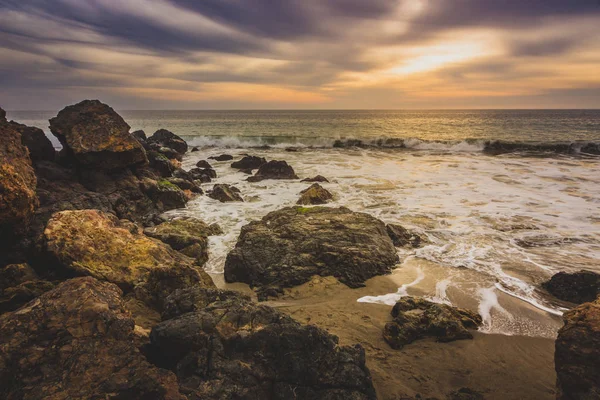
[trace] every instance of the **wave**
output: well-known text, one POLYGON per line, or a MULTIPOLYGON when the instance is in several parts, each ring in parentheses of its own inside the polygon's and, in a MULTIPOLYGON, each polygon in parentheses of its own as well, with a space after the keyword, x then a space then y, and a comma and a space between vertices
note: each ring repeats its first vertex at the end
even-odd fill
POLYGON ((514 153, 528 155, 567 155, 596 156, 600 155, 600 141, 548 142, 549 143, 476 139, 452 140, 425 140, 417 138, 391 138, 365 139, 345 138, 341 139, 305 136, 183 136, 191 146, 200 147, 235 148, 278 148, 291 150, 298 149, 314 149, 325 148, 348 149, 356 148, 363 149, 387 149, 482 153, 489 155, 498 155, 514 153))

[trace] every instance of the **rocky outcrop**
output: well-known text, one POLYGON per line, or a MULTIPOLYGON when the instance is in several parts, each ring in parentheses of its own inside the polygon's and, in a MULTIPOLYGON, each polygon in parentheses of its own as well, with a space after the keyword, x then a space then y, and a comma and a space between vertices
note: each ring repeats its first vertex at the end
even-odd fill
POLYGON ((146 153, 148 158, 150 167, 158 173, 160 177, 166 178, 172 176, 176 169, 175 165, 166 156, 159 152, 154 150, 150 150, 146 153))
POLYGON ((42 280, 28 264, 12 264, 0 269, 0 314, 15 310, 45 292, 50 290, 55 286, 50 282, 42 280))
POLYGON ((159 240, 169 245, 174 249, 196 260, 197 265, 204 265, 208 259, 208 246, 207 237, 215 235, 219 235, 223 233, 220 227, 215 224, 209 226, 201 220, 193 218, 183 218, 165 222, 157 226, 147 228, 143 231, 146 235, 159 240))
POLYGON ((403 346, 425 337, 434 337, 440 342, 447 342, 464 339, 474 338, 468 329, 477 329, 482 323, 481 316, 469 310, 457 308, 444 304, 433 303, 420 298, 408 297, 403 297, 396 303, 391 312, 393 320, 385 325, 383 336, 387 343, 394 349, 401 349, 403 346))
POLYGON ((273 160, 266 163, 261 166, 258 170, 255 175, 246 179, 250 182, 259 182, 266 179, 298 179, 298 178, 293 169, 286 161, 277 161, 273 160))
POLYGON ((577 304, 594 301, 600 294, 600 275, 590 271, 581 271, 573 273, 560 272, 556 274, 548 281, 543 284, 544 288, 555 297, 561 300, 571 302, 577 304))
POLYGON ((421 238, 416 234, 410 232, 402 226, 394 224, 388 224, 386 227, 388 234, 392 240, 395 246, 400 247, 410 246, 414 248, 418 248, 421 244, 421 238))
POLYGON ((129 133, 130 126, 111 107, 96 100, 86 100, 78 104, 66 107, 50 120, 50 128, 53 134, 59 139, 66 151, 67 157, 83 167, 110 170, 114 170, 130 166, 144 164, 148 162, 144 149, 138 140, 129 133))
POLYGON ((282 288, 296 286, 308 281, 314 275, 337 277, 343 283, 354 288, 362 286, 365 281, 373 276, 387 274, 398 261, 398 256, 383 222, 367 214, 354 212, 344 207, 337 208, 319 207, 306 208, 300 207, 288 207, 268 214, 262 220, 252 222, 242 228, 238 241, 234 249, 228 254, 225 266, 225 278, 227 282, 243 282, 258 288, 260 298, 277 294, 282 288))
POLYGON ((188 200, 184 192, 177 186, 168 180, 164 179, 156 182, 149 182, 149 186, 146 192, 150 199, 160 208, 164 210, 170 210, 184 207, 188 200))
POLYGON ((254 156, 245 156, 240 160, 232 163, 231 166, 233 168, 243 170, 253 169, 257 169, 267 162, 265 158, 254 156))
POLYGON ((207 161, 205 160, 201 160, 196 163, 196 167, 203 169, 213 169, 212 165, 207 161))
POLYGON ((171 149, 177 153, 181 156, 188 151, 188 146, 186 142, 181 138, 175 134, 169 131, 164 129, 160 129, 145 141, 150 145, 158 145, 158 147, 165 147, 171 149))
POLYGON ((242 202, 244 201, 240 194, 240 190, 234 186, 226 184, 216 184, 210 192, 208 192, 208 197, 212 198, 221 202, 242 202))
POLYGON ((10 126, 21 134, 21 138, 22 144, 28 148, 31 159, 34 163, 41 161, 54 161, 56 154, 54 147, 48 138, 42 130, 35 127, 30 127, 11 120, 10 126))
POLYGON ((310 178, 306 178, 300 181, 302 182, 315 183, 313 182, 325 183, 329 183, 329 180, 323 176, 321 175, 317 175, 317 176, 310 178))
POLYGON ((333 195, 327 190, 317 183, 315 183, 306 189, 301 192, 301 196, 297 202, 297 204, 302 205, 320 205, 325 204, 333 199, 333 195))
POLYGON ((217 174, 215 170, 211 169, 194 168, 189 171, 188 172, 188 173, 193 180, 197 180, 203 183, 208 183, 212 181, 212 179, 217 178, 217 174))
POLYGON ((221 154, 223 155, 216 156, 212 156, 207 159, 212 159, 220 162, 233 160, 234 157, 230 155, 226 154, 221 154))
POLYGON ((337 338, 314 326, 302 325, 273 308, 257 305, 244 296, 234 292, 195 288, 187 290, 178 291, 169 298, 164 317, 171 318, 153 328, 150 339, 149 353, 156 364, 176 372, 182 390, 189 398, 210 400, 257 399, 364 400, 376 398, 370 375, 365 363, 365 353, 361 346, 339 346, 337 338))
POLYGON ((584 400, 600 398, 600 300, 589 303, 585 303, 574 309, 567 312, 563 315, 564 325, 559 331, 555 346, 555 367, 557 375, 557 385, 558 389, 557 400, 584 400))
POLYGON ((0 315, 0 397, 6 399, 35 399, 40 398, 65 399, 88 398, 180 400, 186 399, 180 393, 176 378, 173 373, 158 368, 149 363, 136 347, 134 332, 134 321, 124 307, 120 297, 121 291, 114 285, 88 277, 70 280, 49 291, 16 312, 0 315))

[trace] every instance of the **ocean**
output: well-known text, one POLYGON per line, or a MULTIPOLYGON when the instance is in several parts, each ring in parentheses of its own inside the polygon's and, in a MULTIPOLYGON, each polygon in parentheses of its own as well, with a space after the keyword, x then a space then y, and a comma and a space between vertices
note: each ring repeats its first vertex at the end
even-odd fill
MULTIPOLYGON (((274 160, 286 160, 301 178, 322 174, 331 181, 323 185, 336 196, 330 206, 342 206, 376 216, 387 223, 398 223, 419 234, 425 240, 422 248, 398 250, 402 261, 392 275, 399 289, 393 293, 377 291, 355 300, 392 305, 402 295, 420 295, 434 301, 477 309, 484 318, 483 332, 555 338, 565 306, 540 289, 540 284, 559 271, 600 270, 600 110, 333 111, 119 111, 134 130, 143 129, 149 135, 161 127, 173 131, 201 151, 187 154, 182 167, 191 170, 199 160, 224 153, 239 157, 246 153, 274 160)), ((234 184, 239 188, 246 202, 222 204, 203 195, 191 201, 186 209, 171 211, 172 215, 194 216, 223 227, 225 234, 210 238, 210 258, 205 268, 216 276, 222 273, 226 254, 234 246, 242 226, 274 210, 294 204, 307 184, 296 181, 245 182, 246 176, 223 163, 212 162, 219 176, 216 182, 234 184)), ((47 120, 57 112, 8 112, 8 118, 47 130, 47 120)))

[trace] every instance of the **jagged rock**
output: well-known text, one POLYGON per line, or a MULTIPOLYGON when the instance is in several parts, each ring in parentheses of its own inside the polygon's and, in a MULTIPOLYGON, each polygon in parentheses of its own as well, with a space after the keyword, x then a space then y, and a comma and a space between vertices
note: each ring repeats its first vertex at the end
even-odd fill
POLYGON ((208 197, 212 198, 221 202, 242 202, 244 201, 240 194, 240 190, 233 186, 226 184, 216 184, 210 192, 208 192, 208 197))
POLYGON ((197 162, 196 167, 203 169, 213 169, 213 168, 209 162, 205 160, 201 160, 197 162))
POLYGON ((193 180, 199 180, 204 183, 209 183, 212 179, 217 178, 217 174, 215 170, 211 169, 207 169, 195 168, 188 171, 193 180))
POLYGON ((240 160, 232 163, 231 166, 232 168, 244 170, 251 169, 257 169, 267 162, 265 158, 254 156, 245 156, 240 160))
POLYGON ((133 136, 139 141, 143 143, 144 142, 147 140, 147 136, 144 130, 137 130, 132 133, 132 137, 133 136))
POLYGON ((38 203, 36 192, 37 181, 31 161, 28 150, 22 143, 21 134, 9 123, 0 123, 0 246, 4 245, 3 241, 9 241, 25 232, 32 218, 38 203))
POLYGON ((316 177, 303 179, 301 182, 306 182, 311 183, 316 182, 325 183, 329 183, 329 180, 323 176, 319 175, 317 175, 316 177))
POLYGON ((391 312, 393 321, 386 324, 383 334, 385 340, 393 349, 401 349, 403 346, 425 337, 434 337, 440 342, 447 342, 474 338, 468 329, 477 329, 482 323, 481 316, 471 311, 454 307, 444 304, 433 303, 420 298, 408 297, 403 297, 396 303, 391 312))
POLYGON ((149 161, 150 167, 156 171, 162 178, 171 177, 176 169, 172 162, 168 158, 162 154, 153 150, 149 150, 147 154, 149 161))
POLYGON ((594 301, 600 294, 600 275, 594 272, 581 270, 583 271, 572 273, 560 272, 556 274, 548 281, 543 284, 543 287, 554 296, 559 299, 577 304, 594 301))
POLYGON ((148 162, 144 148, 137 139, 129 133, 130 127, 111 107, 96 100, 86 100, 78 104, 66 107, 50 120, 50 128, 52 132, 60 141, 67 152, 68 156, 84 167, 112 170, 123 168, 134 165, 140 165, 148 162))
POLYGON ((419 247, 421 243, 421 238, 417 235, 408 231, 403 227, 399 225, 393 224, 388 224, 386 227, 388 234, 392 240, 395 246, 400 247, 408 246, 409 245, 415 248, 419 247))
POLYGON ((181 155, 185 154, 188 150, 188 146, 186 142, 178 136, 173 133, 165 129, 161 129, 157 131, 150 137, 146 140, 150 144, 157 144, 163 147, 171 149, 181 155))
POLYGON ((187 198, 181 189, 167 180, 161 180, 155 183, 151 182, 151 186, 148 191, 148 195, 152 200, 155 203, 163 210, 170 210, 184 207, 187 202, 187 198))
POLYGON ((273 160, 268 162, 264 164, 260 167, 255 175, 246 179, 250 182, 258 182, 267 179, 298 179, 298 178, 293 169, 286 161, 277 161, 273 160))
POLYGON ((28 148, 31 159, 34 163, 40 161, 53 161, 57 155, 53 145, 43 131, 36 127, 30 127, 11 120, 10 126, 20 133, 22 144, 28 148))
POLYGON ((32 268, 26 264, 12 264, 0 269, 0 314, 15 310, 45 292, 52 289, 54 285, 47 281, 41 280, 32 268))
POLYGON ((79 210, 58 212, 51 218, 44 232, 45 248, 48 259, 58 271, 67 276, 76 276, 87 275, 116 284, 127 292, 152 293, 142 300, 150 300, 150 306, 160 309, 163 299, 169 293, 153 293, 157 290, 145 289, 149 286, 157 286, 152 282, 156 276, 169 275, 186 285, 202 284, 211 280, 202 269, 193 267, 194 261, 161 242, 143 235, 133 223, 118 219, 112 215, 103 213, 97 210, 79 210))
POLYGON ((564 325, 559 331, 555 346, 555 367, 557 374, 557 400, 584 400, 600 398, 600 300, 583 304, 563 314, 564 325))
POLYGON ((306 189, 301 192, 301 196, 297 203, 297 204, 302 205, 318 205, 325 204, 333 199, 333 195, 327 190, 317 183, 315 183, 306 189))
POLYGON ((191 151, 192 152, 196 152, 200 151, 198 147, 193 147, 191 151))
POLYGON ((383 222, 367 214, 354 212, 344 207, 337 208, 319 207, 306 208, 302 207, 289 207, 267 214, 262 220, 252 222, 242 228, 237 244, 227 257, 225 267, 225 278, 227 282, 243 282, 259 288, 259 297, 264 298, 267 293, 302 284, 315 275, 336 277, 343 283, 353 288, 362 286, 365 281, 373 276, 387 274, 398 261, 398 256, 391 240, 387 234, 383 222))
POLYGON ((367 400, 376 398, 369 371, 365 364, 365 353, 361 346, 339 346, 337 338, 314 326, 301 325, 290 317, 270 307, 256 305, 246 297, 234 292, 193 288, 174 293, 169 299, 166 307, 169 319, 154 327, 150 337, 149 353, 158 366, 176 371, 181 389, 189 398, 213 400, 254 399, 367 400))
POLYGON ((228 161, 233 160, 234 157, 230 155, 226 154, 222 154, 224 155, 214 156, 212 156, 207 159, 213 159, 213 160, 222 162, 223 161, 228 161))
POLYGON ((168 181, 176 186, 180 189, 184 191, 189 191, 196 194, 202 194, 203 192, 201 188, 193 181, 191 181, 179 178, 167 178, 168 181))
POLYGON ((124 307, 120 297, 121 291, 114 285, 88 277, 70 280, 49 291, 16 312, 0 315, 0 397, 7 399, 35 399, 40 398, 65 399, 145 399, 168 400, 184 400, 173 373, 156 367, 149 363, 136 347, 134 335, 134 321, 124 307))
POLYGON ((188 256, 196 259, 198 265, 204 265, 208 259, 208 245, 207 240, 208 236, 219 235, 223 233, 220 227, 215 224, 209 226, 201 220, 193 218, 183 218, 165 222, 157 226, 147 228, 143 231, 146 235, 152 237, 170 245, 174 249, 188 256))

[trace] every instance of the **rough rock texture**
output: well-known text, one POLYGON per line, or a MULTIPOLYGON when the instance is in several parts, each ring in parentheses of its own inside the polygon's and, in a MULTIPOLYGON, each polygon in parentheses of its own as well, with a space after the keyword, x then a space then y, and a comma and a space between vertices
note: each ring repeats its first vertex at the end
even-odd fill
POLYGON ((161 180, 155 183, 151 183, 150 187, 147 193, 150 199, 160 208, 166 210, 181 208, 183 208, 187 202, 187 198, 181 189, 177 186, 165 179, 166 180, 161 180))
POLYGON ((302 205, 320 205, 325 204, 333 199, 333 195, 327 190, 317 183, 315 183, 306 189, 301 192, 301 196, 297 202, 297 204, 302 205))
POLYGON ((38 203, 36 192, 37 179, 34 172, 28 150, 22 143, 21 134, 9 124, 1 122, 0 127, 0 242, 8 240, 25 232, 32 218, 38 203))
POLYGON ((147 136, 144 130, 138 130, 133 132, 132 133, 132 134, 137 140, 141 142, 145 142, 147 140, 147 136))
POLYGON ((231 166, 232 168, 244 170, 251 169, 257 169, 267 162, 265 158, 254 156, 245 156, 240 160, 232 163, 231 166))
POLYGON ((548 281, 542 285, 546 290, 559 299, 578 304, 595 301, 600 293, 600 275, 590 271, 583 270, 575 273, 569 273, 561 272, 555 275, 548 281))
POLYGON ((186 153, 188 149, 188 146, 186 142, 178 136, 173 133, 165 129, 161 129, 157 131, 145 141, 150 144, 157 144, 163 147, 169 148, 175 151, 179 154, 182 155, 186 153))
POLYGON ((33 269, 28 264, 12 264, 0 269, 0 314, 16 309, 54 287, 52 283, 40 279, 33 269))
POLYGON ((53 145, 43 131, 36 127, 31 127, 11 121, 10 126, 20 133, 22 144, 28 148, 31 159, 34 163, 40 161, 53 161, 57 155, 53 145))
POLYGON ((236 247, 228 254, 225 266, 225 278, 227 282, 243 282, 259 288, 259 296, 270 295, 279 292, 281 288, 295 286, 306 282, 314 275, 337 277, 343 283, 354 288, 362 286, 364 281, 376 275, 388 274, 398 261, 398 256, 382 222, 367 214, 354 212, 344 207, 337 208, 319 207, 306 208, 302 207, 288 207, 268 214, 262 220, 252 222, 242 228, 236 247))
POLYGON ((157 151, 153 150, 150 150, 146 153, 149 160, 150 167, 156 171, 157 171, 160 176, 165 178, 172 176, 176 169, 175 165, 164 155, 157 151))
POLYGON ((209 162, 205 160, 201 160, 197 162, 196 167, 203 169, 213 169, 213 168, 209 162))
POLYGON ((421 238, 417 235, 410 232, 402 226, 393 224, 388 224, 386 227, 388 234, 392 240, 395 246, 399 247, 410 246, 417 248, 421 245, 421 238))
POLYGON ((67 150, 68 157, 73 159, 81 166, 108 170, 112 170, 134 165, 144 164, 148 162, 144 148, 136 138, 129 133, 130 126, 111 107, 96 100, 86 100, 78 104, 66 107, 50 120, 50 128, 52 132, 60 141, 67 150))
POLYGON ((240 194, 240 190, 233 186, 226 184, 216 184, 210 192, 208 192, 208 197, 212 198, 221 202, 242 202, 244 201, 240 194))
POLYGON ((222 162, 223 161, 228 161, 233 160, 234 157, 230 155, 226 154, 221 155, 217 156, 212 156, 207 159, 212 159, 216 161, 222 162))
POLYGON ((189 191, 192 193, 198 194, 202 194, 203 192, 200 186, 193 181, 188 180, 180 178, 167 178, 167 181, 178 187, 180 189, 184 191, 189 191))
POLYGON ((558 390, 557 399, 564 400, 588 400, 600 398, 600 300, 590 303, 586 303, 565 313, 563 317, 565 325, 559 330, 555 346, 555 366, 557 374, 557 384, 558 390))
POLYGON ((306 182, 311 183, 316 182, 325 183, 329 183, 329 180, 323 176, 319 175, 316 176, 312 178, 306 178, 301 181, 302 182, 306 182))
POLYGON ((217 178, 217 174, 215 170, 211 169, 194 168, 194 169, 189 170, 188 173, 193 180, 198 180, 202 182, 203 183, 207 183, 211 182, 212 179, 217 178))
POLYGON ((148 362, 136 348, 134 337, 134 321, 125 310, 117 286, 87 277, 70 280, 44 294, 18 311, 0 316, 0 398, 7 399, 132 399, 181 400, 186 398, 179 393, 176 377, 171 372, 159 369, 148 362))
POLYGON ((193 260, 174 250, 166 244, 141 234, 135 224, 95 210, 79 210, 77 211, 65 211, 55 214, 49 222, 44 234, 46 252, 59 271, 68 276, 76 276, 87 275, 119 285, 126 292, 134 290, 138 293, 150 293, 143 296, 150 306, 161 309, 163 299, 170 293, 149 288, 155 286, 160 276, 165 275, 180 281, 184 288, 189 285, 210 283, 210 279, 202 269, 193 268, 193 260))
POLYGON ((433 303, 420 298, 408 297, 403 297, 396 303, 391 312, 393 321, 386 324, 383 334, 385 340, 393 349, 400 349, 405 345, 425 337, 434 337, 440 342, 447 342, 464 339, 473 339, 472 335, 467 329, 475 329, 482 324, 481 316, 471 311, 442 304, 433 303))
POLYGON ((233 292, 195 288, 174 293, 169 299, 166 307, 169 319, 156 326, 152 331, 149 351, 157 365, 173 370, 178 376, 181 389, 190 399, 256 399, 359 400, 376 399, 362 346, 339 346, 337 338, 314 326, 301 325, 290 317, 270 307, 256 305, 246 297, 233 292))
POLYGON ((195 258, 198 265, 204 265, 208 259, 208 245, 207 240, 208 236, 218 235, 223 233, 220 227, 215 224, 209 226, 201 220, 193 218, 182 218, 162 223, 158 226, 146 228, 143 232, 147 235, 170 245, 174 249, 190 257, 195 258))
POLYGON ((286 161, 277 161, 273 160, 266 163, 261 166, 258 170, 255 175, 246 179, 250 182, 258 182, 267 179, 298 179, 298 178, 293 169, 286 161))

